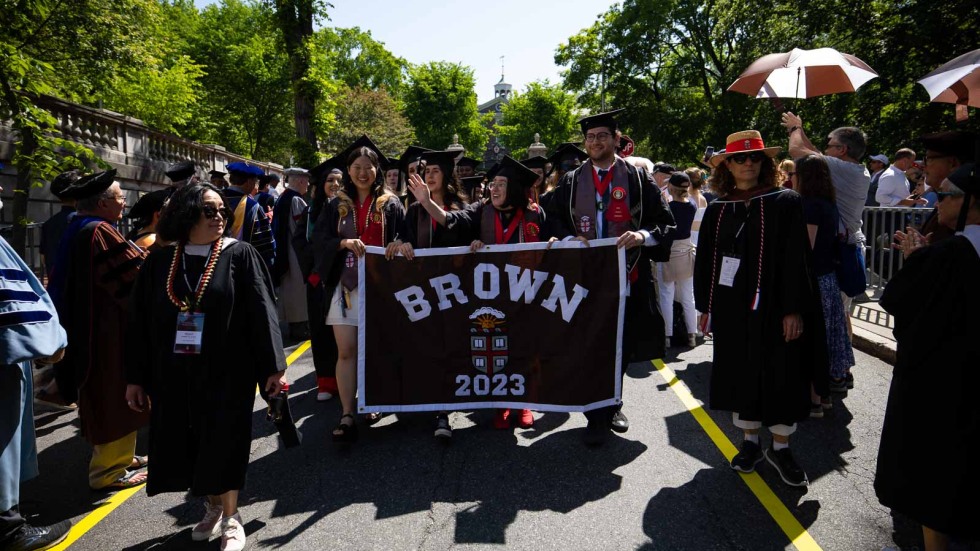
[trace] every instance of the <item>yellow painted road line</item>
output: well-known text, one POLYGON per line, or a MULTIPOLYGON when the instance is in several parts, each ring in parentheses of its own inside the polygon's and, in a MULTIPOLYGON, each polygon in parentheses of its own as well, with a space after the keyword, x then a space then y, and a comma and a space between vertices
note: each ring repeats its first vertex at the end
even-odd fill
MULTIPOLYGON (((757 472, 747 474, 739 473, 745 483, 797 549, 801 551, 817 551, 822 549, 782 502, 757 472)), ((738 453, 737 449, 708 414, 699 400, 695 398, 687 386, 677 378, 675 373, 660 360, 653 360, 652 363, 669 386, 727 460, 730 461, 738 453)))
MULTIPOLYGON (((113 511, 138 492, 144 488, 142 484, 135 487, 122 490, 115 493, 72 527, 67 538, 56 546, 52 547, 47 551, 62 551, 66 549, 94 527, 113 511)), ((287 366, 291 365, 311 347, 309 339, 297 347, 286 359, 287 366)))

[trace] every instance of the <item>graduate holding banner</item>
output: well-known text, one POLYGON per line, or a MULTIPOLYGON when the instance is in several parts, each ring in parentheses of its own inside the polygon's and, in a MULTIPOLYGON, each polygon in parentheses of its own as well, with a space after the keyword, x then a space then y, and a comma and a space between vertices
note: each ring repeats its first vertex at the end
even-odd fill
POLYGON ((387 261, 381 247, 369 247, 360 268, 360 348, 366 352, 358 361, 359 411, 441 411, 486 408, 509 408, 548 411, 586 411, 617 405, 621 397, 619 340, 622 336, 626 289, 625 255, 612 238, 586 245, 574 242, 534 243, 483 247, 474 254, 466 247, 416 250, 414 261, 399 257, 387 261), (541 327, 553 327, 556 333, 574 338, 540 339, 541 327), (393 342, 390 334, 412 335, 411 339, 393 342))

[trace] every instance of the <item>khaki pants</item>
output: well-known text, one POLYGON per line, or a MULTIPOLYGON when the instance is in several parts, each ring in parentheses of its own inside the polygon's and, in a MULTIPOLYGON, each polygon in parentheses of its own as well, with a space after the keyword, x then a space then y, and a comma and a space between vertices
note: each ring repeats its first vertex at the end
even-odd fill
POLYGON ((128 468, 133 461, 136 445, 137 434, 135 431, 117 440, 104 444, 93 446, 93 453, 89 467, 89 484, 91 488, 96 489, 104 488, 126 474, 128 468))

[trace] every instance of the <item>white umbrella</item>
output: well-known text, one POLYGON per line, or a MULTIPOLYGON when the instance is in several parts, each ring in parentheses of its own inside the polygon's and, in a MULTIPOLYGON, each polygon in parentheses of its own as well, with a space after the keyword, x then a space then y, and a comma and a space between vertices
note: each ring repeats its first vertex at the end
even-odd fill
POLYGON ((932 102, 939 102, 980 107, 980 62, 980 48, 962 55, 941 66, 918 81, 927 91, 932 102))
POLYGON ((790 52, 770 54, 760 58, 750 65, 728 89, 759 98, 809 98, 833 93, 852 92, 878 75, 871 67, 853 55, 843 53, 831 48, 808 50, 794 48, 790 52))

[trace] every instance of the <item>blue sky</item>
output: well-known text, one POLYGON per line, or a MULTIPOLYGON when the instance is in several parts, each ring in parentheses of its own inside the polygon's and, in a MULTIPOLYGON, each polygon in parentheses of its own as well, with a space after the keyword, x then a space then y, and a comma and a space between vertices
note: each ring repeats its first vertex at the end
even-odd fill
MULTIPOLYGON (((459 0, 452 2, 429 0, 331 0, 334 8, 328 12, 330 19, 327 25, 339 27, 359 27, 370 32, 375 39, 383 42, 390 51, 412 63, 435 61, 460 62, 472 68, 477 80, 477 95, 481 103, 493 98, 493 86, 501 79, 501 55, 504 59, 506 81, 519 91, 532 81, 546 79, 558 82, 560 69, 554 63, 554 53, 558 45, 595 22, 597 17, 613 4, 605 0, 491 0, 487 1, 459 0)), ((199 7, 211 4, 214 0, 194 0, 199 7)))

